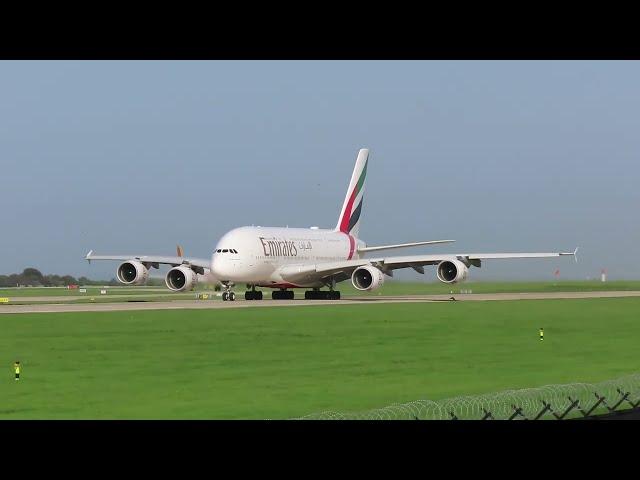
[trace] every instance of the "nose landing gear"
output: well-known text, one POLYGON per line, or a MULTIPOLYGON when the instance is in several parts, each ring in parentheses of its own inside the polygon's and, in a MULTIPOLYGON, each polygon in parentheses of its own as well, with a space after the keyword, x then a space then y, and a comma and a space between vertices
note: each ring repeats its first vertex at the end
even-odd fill
POLYGON ((235 294, 231 289, 232 285, 231 285, 227 283, 223 283, 224 292, 222 294, 222 300, 225 301, 235 301, 235 294))
POLYGON ((229 292, 223 292, 222 296, 222 300, 225 301, 235 301, 235 293, 231 291, 229 292))

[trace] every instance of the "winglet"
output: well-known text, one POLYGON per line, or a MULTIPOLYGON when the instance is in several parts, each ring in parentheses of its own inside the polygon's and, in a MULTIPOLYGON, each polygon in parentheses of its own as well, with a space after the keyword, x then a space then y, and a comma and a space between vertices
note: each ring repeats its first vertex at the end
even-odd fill
POLYGON ((86 254, 85 258, 90 264, 91 259, 91 257, 90 259, 92 252, 93 254, 93 250, 91 250, 86 254))
POLYGON ((177 253, 177 256, 182 258, 184 256, 184 252, 182 247, 179 245, 178 244, 176 249, 177 253))
POLYGON ((577 252, 579 248, 580 247, 576 247, 576 249, 572 252, 563 252, 558 255, 569 255, 574 256, 574 258, 577 264, 577 252))

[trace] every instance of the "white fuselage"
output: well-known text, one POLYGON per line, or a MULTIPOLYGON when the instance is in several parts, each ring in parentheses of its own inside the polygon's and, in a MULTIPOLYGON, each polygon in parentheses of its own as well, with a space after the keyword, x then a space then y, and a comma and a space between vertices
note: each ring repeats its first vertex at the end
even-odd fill
POLYGON ((227 232, 219 241, 211 257, 211 273, 222 282, 246 283, 258 286, 277 288, 304 287, 319 287, 324 284, 315 278, 306 279, 304 274, 299 275, 294 282, 283 279, 281 272, 288 267, 304 269, 305 264, 309 267, 321 262, 340 261, 359 258, 357 249, 366 246, 363 242, 345 233, 332 230, 309 228, 240 227, 227 232))

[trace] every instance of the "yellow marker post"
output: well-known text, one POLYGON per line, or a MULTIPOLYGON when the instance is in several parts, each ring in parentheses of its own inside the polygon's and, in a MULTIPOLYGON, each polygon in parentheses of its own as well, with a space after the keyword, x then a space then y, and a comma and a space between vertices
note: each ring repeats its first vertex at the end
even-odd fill
POLYGON ((9 298, 5 297, 1 297, 3 298, 0 298, 0 303, 9 303, 9 298))

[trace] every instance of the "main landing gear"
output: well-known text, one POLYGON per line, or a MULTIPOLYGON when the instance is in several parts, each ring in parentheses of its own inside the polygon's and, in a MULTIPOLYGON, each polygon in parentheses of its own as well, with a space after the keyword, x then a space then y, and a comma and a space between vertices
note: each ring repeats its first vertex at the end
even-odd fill
POLYGON ((305 291, 305 299, 318 300, 340 300, 340 292, 333 290, 326 291, 316 290, 305 291))
POLYGON ((245 300, 262 300, 263 298, 263 292, 261 291, 257 291, 255 290, 255 286, 251 286, 251 290, 245 292, 245 300))
MULTIPOLYGON (((317 289, 305 291, 305 299, 312 300, 340 300, 340 292, 335 290, 322 291, 322 290, 317 289)), ((272 291, 271 296, 273 300, 294 300, 294 290, 281 289, 272 291)), ((245 292, 245 300, 263 300, 263 292, 255 290, 255 286, 251 286, 251 290, 245 292)), ((223 300, 232 300, 230 296, 225 299, 226 291, 223 295, 223 300)), ((234 295, 233 292, 229 292, 229 295, 234 295)))
POLYGON ((272 293, 272 299, 275 300, 293 300, 294 298, 294 294, 293 290, 274 290, 272 293))

